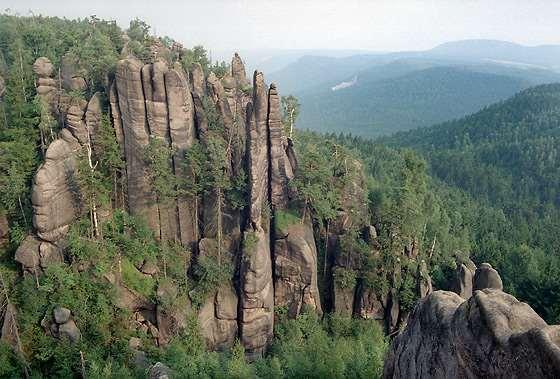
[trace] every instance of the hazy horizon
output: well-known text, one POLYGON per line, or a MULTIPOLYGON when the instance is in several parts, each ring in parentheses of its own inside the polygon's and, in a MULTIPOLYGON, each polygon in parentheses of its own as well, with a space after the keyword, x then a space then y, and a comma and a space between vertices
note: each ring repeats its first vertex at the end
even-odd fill
POLYGON ((379 52, 429 49, 446 42, 471 39, 488 39, 506 41, 529 46, 560 44, 560 2, 548 0, 537 0, 530 3, 502 0, 405 0, 401 1, 319 0, 275 0, 261 1, 243 0, 159 1, 155 7, 147 0, 128 1, 100 0, 93 3, 89 1, 0 0, 0 10, 25 15, 30 13, 71 18, 81 18, 94 15, 104 19, 114 19, 121 27, 126 27, 131 19, 138 17, 149 23, 156 35, 167 35, 188 46, 201 44, 215 51, 276 49, 285 50, 358 50, 379 52))

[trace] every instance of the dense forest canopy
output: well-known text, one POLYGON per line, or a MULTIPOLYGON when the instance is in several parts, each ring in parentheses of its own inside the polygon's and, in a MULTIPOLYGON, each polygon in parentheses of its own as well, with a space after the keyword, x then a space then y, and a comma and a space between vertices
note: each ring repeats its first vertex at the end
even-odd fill
POLYGON ((558 169, 560 162, 560 84, 551 84, 530 88, 503 102, 490 106, 471 116, 432 127, 395 135, 382 141, 394 146, 413 148, 425 156, 430 165, 430 170, 440 189, 459 196, 450 206, 469 220, 472 257, 478 262, 488 261, 500 270, 509 291, 530 304, 549 322, 557 323, 560 319, 559 304, 560 289, 558 285, 560 262, 560 177, 558 169))

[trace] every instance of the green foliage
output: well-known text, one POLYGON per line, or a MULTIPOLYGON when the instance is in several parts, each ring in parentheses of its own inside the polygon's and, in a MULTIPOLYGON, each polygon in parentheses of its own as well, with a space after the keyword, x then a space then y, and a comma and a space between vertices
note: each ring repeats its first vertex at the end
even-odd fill
POLYGON ((337 267, 334 271, 333 275, 333 279, 336 284, 339 288, 347 289, 351 289, 355 288, 356 282, 357 280, 355 271, 341 267, 337 267))
POLYGON ((211 66, 210 67, 210 71, 214 73, 218 78, 223 78, 225 75, 231 71, 230 65, 225 62, 226 61, 222 61, 220 62, 216 62, 211 66))
POLYGON ((210 61, 208 58, 206 49, 202 46, 198 45, 190 49, 185 49, 182 59, 182 63, 183 67, 186 71, 190 71, 193 64, 197 63, 200 64, 205 74, 209 73, 210 67, 210 61))
POLYGON ((342 206, 342 197, 347 183, 360 173, 353 170, 341 169, 341 165, 345 165, 351 157, 348 151, 341 146, 331 141, 321 141, 325 143, 317 143, 316 136, 301 134, 298 138, 298 168, 294 179, 291 183, 297 190, 298 197, 303 204, 303 218, 308 208, 312 209, 312 216, 321 223, 332 221, 337 215, 337 210, 342 206))
POLYGON ((300 222, 300 217, 295 210, 288 209, 290 210, 276 210, 274 213, 274 224, 277 231, 284 231, 291 225, 296 224, 300 222))
POLYGON ((149 168, 148 173, 148 177, 154 191, 157 196, 159 202, 167 204, 176 199, 177 195, 178 180, 173 170, 172 163, 172 158, 174 154, 173 150, 163 139, 151 136, 148 144, 145 148, 144 153, 144 158, 149 168))
POLYGON ((257 245, 258 241, 258 237, 255 232, 247 232, 244 234, 243 243, 243 251, 246 253, 253 253, 255 248, 257 245))
POLYGON ((23 366, 19 360, 12 347, 5 342, 0 340, 0 377, 5 378, 17 378, 23 376, 23 366))
POLYGON ((231 281, 233 274, 233 266, 230 262, 225 260, 221 262, 213 255, 203 255, 198 257, 197 261, 193 268, 194 287, 190 294, 193 304, 197 307, 201 307, 206 299, 218 289, 222 285, 231 281))
POLYGON ((155 282, 153 278, 140 272, 128 259, 122 259, 121 263, 122 273, 122 278, 125 285, 131 289, 136 291, 144 296, 149 299, 153 299, 155 295, 155 282))
POLYGON ((322 323, 313 312, 300 314, 295 320, 281 319, 275 326, 275 340, 272 347, 270 356, 266 358, 265 362, 256 362, 257 375, 260 377, 307 378, 381 378, 383 366, 382 361, 387 345, 380 326, 373 320, 368 321, 346 318, 329 314, 322 323))

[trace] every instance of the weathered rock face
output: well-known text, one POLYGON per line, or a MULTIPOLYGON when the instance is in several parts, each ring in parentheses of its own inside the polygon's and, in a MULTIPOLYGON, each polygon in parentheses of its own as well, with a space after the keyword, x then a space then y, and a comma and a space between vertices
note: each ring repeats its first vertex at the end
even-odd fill
MULTIPOLYGON (((190 90, 188 77, 181 67, 177 67, 165 73, 165 87, 167 95, 167 103, 169 123, 169 132, 171 143, 175 153, 173 162, 175 175, 182 177, 189 177, 189 173, 185 165, 185 154, 190 147, 194 144, 196 137, 194 106, 190 90)), ((178 232, 181 243, 185 246, 192 247, 198 240, 198 208, 197 199, 187 196, 185 196, 177 200, 177 210, 178 232)))
POLYGON ((487 288, 501 290, 503 289, 502 281, 497 271, 493 269, 491 265, 487 263, 483 263, 480 267, 476 269, 475 274, 473 280, 473 289, 474 291, 487 288))
POLYGON ((242 87, 250 84, 247 78, 245 68, 242 60, 239 55, 235 52, 231 65, 232 75, 238 85, 242 87))
POLYGON ((80 148, 79 141, 65 128, 60 134, 60 138, 52 142, 47 149, 44 162, 40 167, 35 176, 32 194, 33 214, 33 224, 39 237, 45 241, 56 242, 66 234, 69 226, 74 220, 77 215, 79 207, 75 183, 75 157, 80 148))
POLYGON ((72 56, 67 55, 61 58, 61 62, 60 73, 62 81, 62 87, 67 90, 72 91, 81 91, 87 89, 87 84, 84 78, 84 73, 78 69, 78 65, 76 61, 72 56))
POLYGON ((2 326, 0 332, 0 340, 10 346, 17 347, 17 323, 16 321, 17 313, 16 309, 11 303, 6 306, 2 316, 2 326))
POLYGON ((9 224, 7 216, 4 214, 0 214, 0 248, 8 242, 9 238, 9 224))
POLYGON ((274 302, 276 306, 286 306, 291 317, 297 316, 305 305, 319 312, 322 311, 317 282, 317 252, 311 224, 308 220, 302 224, 298 222, 287 226, 283 229, 276 227, 276 239, 274 245, 275 269, 274 274, 275 286, 274 290, 275 296, 274 302))
POLYGON ((417 291, 420 297, 421 298, 425 297, 433 291, 431 280, 427 267, 426 263, 423 259, 418 267, 417 282, 417 291))
POLYGON ((233 345, 237 336, 238 330, 237 312, 238 302, 237 295, 231 285, 223 285, 215 294, 209 298, 200 310, 198 314, 199 323, 209 349, 214 350, 223 350, 233 345))
MULTIPOLYGON (((403 332, 394 339, 386 359, 384 371, 384 378, 464 378, 479 377, 522 378, 554 378, 560 376, 560 326, 549 326, 527 305, 496 288, 484 288, 485 285, 496 286, 496 278, 492 272, 493 279, 480 284, 473 296, 466 300, 452 292, 436 291, 420 301, 410 317, 407 325, 403 332)), ((477 270, 479 276, 488 274, 488 266, 477 270)))
POLYGON ((129 211, 133 215, 143 218, 151 228, 159 235, 160 227, 159 216, 155 197, 148 181, 148 167, 144 160, 143 149, 149 144, 149 136, 148 123, 146 117, 146 108, 142 83, 141 71, 143 64, 135 58, 128 58, 118 62, 115 79, 117 92, 119 115, 112 118, 119 118, 122 123, 127 176, 128 200, 129 211))
POLYGON ((40 98, 48 104, 50 109, 54 113, 58 113, 58 82, 53 78, 54 72, 54 66, 48 58, 44 57, 40 57, 34 62, 33 69, 36 76, 36 91, 40 98))
POLYGON ((285 208, 290 198, 288 182, 294 177, 293 169, 286 152, 288 143, 283 134, 282 128, 280 99, 276 87, 273 83, 270 87, 268 97, 269 107, 268 122, 270 146, 270 195, 272 207, 280 209, 285 208))

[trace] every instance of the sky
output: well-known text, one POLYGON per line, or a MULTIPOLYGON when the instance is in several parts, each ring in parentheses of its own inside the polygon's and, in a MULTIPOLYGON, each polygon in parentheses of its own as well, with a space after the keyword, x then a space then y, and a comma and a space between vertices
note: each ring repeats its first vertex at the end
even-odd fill
POLYGON ((527 45, 560 44, 560 1, 555 0, 268 0, 50 0, 0 0, 0 10, 25 15, 29 13, 75 18, 95 15, 104 19, 113 19, 125 28, 131 19, 138 17, 148 22, 157 35, 168 35, 188 46, 200 44, 214 50, 275 48, 280 49, 354 49, 380 51, 425 50, 444 42, 466 39, 498 39, 527 45))

